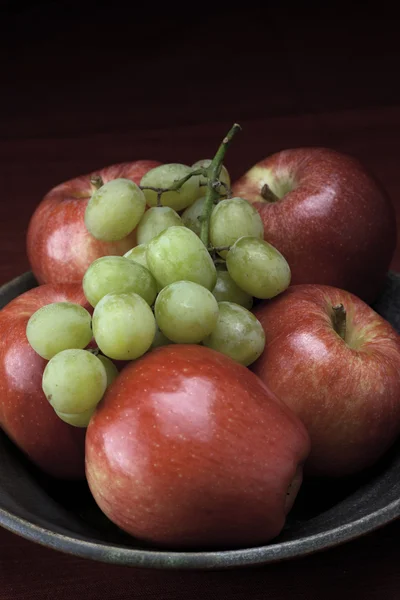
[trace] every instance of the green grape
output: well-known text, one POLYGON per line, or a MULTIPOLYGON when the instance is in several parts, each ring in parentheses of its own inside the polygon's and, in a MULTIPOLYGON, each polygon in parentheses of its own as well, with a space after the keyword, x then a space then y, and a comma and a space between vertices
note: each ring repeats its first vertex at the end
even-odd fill
POLYGON ((166 345, 173 343, 163 334, 158 325, 156 325, 156 332, 152 343, 151 348, 155 348, 166 345))
POLYGON ((137 263, 148 269, 147 258, 146 259, 147 248, 147 244, 140 244, 131 249, 124 254, 124 257, 137 263))
MULTIPOLYGON (((223 183, 228 187, 223 186, 225 185, 220 186, 218 191, 222 197, 226 196, 227 188, 229 189, 231 183, 229 174, 225 166, 223 164, 222 166, 219 179, 223 183)), ((198 183, 199 187, 197 195, 198 199, 206 194, 206 186, 201 184, 207 184, 207 179, 203 176, 198 177, 198 183)), ((204 168, 208 168, 211 163, 211 159, 202 159, 193 164, 192 167, 193 169, 204 168)))
POLYGON ((242 306, 248 309, 252 308, 253 304, 253 297, 244 291, 236 284, 227 271, 221 270, 217 270, 217 282, 212 292, 218 303, 225 301, 234 303, 242 306))
POLYGON ((172 226, 154 238, 148 243, 147 252, 147 260, 150 270, 162 288, 175 281, 184 280, 192 281, 212 290, 216 282, 216 268, 207 249, 196 234, 186 227, 172 226))
MULTIPOLYGON (((126 253, 125 253, 124 257, 129 259, 140 264, 146 268, 149 269, 147 261, 147 244, 141 244, 131 249, 126 253)), ((161 291, 162 287, 157 281, 156 283, 157 287, 157 291, 161 291)))
POLYGON ((94 408, 102 398, 107 385, 107 378, 106 371, 101 361, 94 354, 87 350, 77 349, 67 349, 56 354, 47 364, 43 373, 42 386, 46 397, 56 411, 69 414, 82 413, 94 408))
POLYGON ((95 308, 92 321, 93 325, 93 333, 97 344, 103 354, 112 359, 119 360, 133 360, 144 354, 151 347, 156 331, 156 325, 153 313, 146 301, 136 293, 121 293, 119 294, 108 294, 102 298, 95 308))
POLYGON ((231 302, 219 302, 219 315, 217 323, 211 334, 203 341, 203 345, 218 351, 230 357, 241 364, 247 366, 254 362, 263 352, 265 345, 265 334, 262 325, 258 320, 250 311, 243 307, 231 302))
MULTIPOLYGON (((167 188, 172 187, 175 183, 189 174, 193 169, 186 165, 175 163, 171 163, 158 166, 148 171, 141 179, 140 186, 143 188, 149 187, 154 188, 167 188)), ((166 192, 161 195, 161 205, 170 207, 177 211, 182 210, 193 203, 197 197, 198 189, 198 177, 192 177, 183 184, 179 190, 166 192)), ((157 192, 149 189, 143 189, 147 204, 150 206, 157 206, 157 192)))
POLYGON ((273 246, 267 242, 253 237, 243 237, 236 241, 228 253, 226 260, 228 271, 232 278, 237 284, 242 289, 253 296, 260 299, 268 299, 273 297, 284 291, 290 285, 291 274, 290 268, 286 260, 280 252, 273 246))
POLYGON ((117 178, 106 183, 94 192, 87 205, 84 218, 86 227, 91 234, 97 239, 104 241, 116 241, 125 237, 134 230, 145 212, 146 201, 145 196, 137 184, 129 179, 123 178, 117 178))
POLYGON ((68 302, 55 302, 42 307, 32 314, 27 324, 26 333, 28 341, 32 347, 39 355, 48 360, 50 359, 60 351, 73 348, 82 349, 87 346, 92 338, 91 321, 91 317, 88 311, 80 305, 68 302))
MULTIPOLYGON (((236 198, 226 199, 221 201, 212 210, 210 221, 210 240, 213 247, 223 247, 233 245, 239 237, 248 236, 264 239, 264 228, 262 220, 258 212, 248 201, 241 198, 235 197, 236 198)), ((219 251, 220 256, 226 258, 228 250, 219 251)))
POLYGON ((107 380, 107 387, 116 379, 119 373, 117 368, 113 362, 108 358, 107 357, 100 354, 98 354, 97 357, 100 360, 104 367, 106 372, 107 380))
POLYGON ((196 235, 200 236, 201 228, 201 221, 200 219, 202 215, 206 198, 207 197, 203 196, 199 198, 190 206, 182 213, 181 218, 184 226, 192 230, 196 235))
POLYGON ((167 286, 159 293, 155 305, 155 313, 157 324, 166 337, 177 343, 198 343, 211 333, 217 323, 218 315, 218 304, 211 292, 204 287, 191 281, 178 281, 167 286))
POLYGON ((145 244, 164 230, 171 226, 180 226, 183 224, 181 218, 176 211, 167 206, 161 206, 159 207, 152 207, 146 211, 139 224, 137 230, 137 240, 138 244, 145 244))
POLYGON ((157 292, 157 284, 153 276, 148 269, 136 262, 120 256, 104 256, 95 260, 86 271, 82 282, 84 293, 89 303, 94 307, 106 294, 113 293, 128 293, 132 292, 138 294, 144 298, 149 305, 153 305, 157 292))
POLYGON ((94 413, 97 407, 95 407, 83 412, 74 414, 69 413, 65 413, 55 410, 55 412, 60 419, 65 422, 73 426, 83 428, 87 428, 89 424, 90 420, 94 413))
MULTIPOLYGON (((95 411, 97 406, 96 406, 81 413, 75 413, 77 414, 66 413, 55 410, 58 417, 65 422, 76 427, 87 428, 91 418, 95 411)), ((107 387, 118 377, 118 370, 114 363, 109 359, 101 354, 96 354, 97 358, 101 361, 105 369, 106 375, 106 385, 107 387)))

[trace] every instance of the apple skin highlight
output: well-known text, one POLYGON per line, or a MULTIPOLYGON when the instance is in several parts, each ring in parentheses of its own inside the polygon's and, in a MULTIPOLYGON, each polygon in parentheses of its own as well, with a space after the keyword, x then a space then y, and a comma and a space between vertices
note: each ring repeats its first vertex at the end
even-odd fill
POLYGON ((216 351, 197 345, 174 345, 157 349, 126 367, 107 391, 88 427, 86 439, 86 474, 91 491, 101 510, 119 527, 133 536, 159 546, 184 549, 243 547, 266 543, 280 533, 301 485, 303 464, 309 452, 309 437, 300 420, 248 369, 216 351))

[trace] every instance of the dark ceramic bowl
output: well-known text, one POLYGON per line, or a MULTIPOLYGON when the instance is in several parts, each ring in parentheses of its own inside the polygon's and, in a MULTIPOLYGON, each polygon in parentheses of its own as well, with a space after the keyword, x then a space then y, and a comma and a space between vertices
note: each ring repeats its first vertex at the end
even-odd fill
MULTIPOLYGON (((389 523, 400 515, 400 440, 374 468, 360 476, 335 482, 304 483, 285 527, 280 536, 265 546, 223 551, 171 552, 143 545, 120 531, 98 509, 85 483, 75 484, 60 482, 45 476, 32 466, 22 454, 4 434, 0 434, 0 525, 28 539, 63 552, 100 561, 138 567, 173 569, 210 569, 233 568, 263 564, 305 555, 347 542, 389 523)), ((374 307, 400 332, 400 276, 389 272, 385 289, 374 307)), ((35 286, 36 282, 29 272, 0 288, 0 308, 16 296, 35 286)))

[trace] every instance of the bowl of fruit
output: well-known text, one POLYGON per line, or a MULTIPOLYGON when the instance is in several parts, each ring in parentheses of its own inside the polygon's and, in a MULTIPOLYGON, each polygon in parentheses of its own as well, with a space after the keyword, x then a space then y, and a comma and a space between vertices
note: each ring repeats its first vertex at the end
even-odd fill
POLYGON ((300 148, 282 151, 263 159, 233 184, 225 164, 226 152, 240 126, 232 126, 213 157, 189 165, 151 161, 117 164, 71 180, 50 190, 33 213, 27 235, 27 252, 32 270, 0 288, 0 525, 22 536, 58 550, 99 561, 147 568, 240 568, 301 556, 352 540, 392 521, 400 515, 400 278, 389 270, 396 245, 395 211, 385 189, 357 159, 326 148, 300 148))

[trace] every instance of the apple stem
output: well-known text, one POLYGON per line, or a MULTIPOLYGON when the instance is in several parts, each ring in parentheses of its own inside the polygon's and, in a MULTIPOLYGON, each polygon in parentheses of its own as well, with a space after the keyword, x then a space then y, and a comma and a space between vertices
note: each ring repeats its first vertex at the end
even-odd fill
POLYGON ((207 249, 209 245, 209 228, 211 213, 214 205, 219 199, 220 195, 218 189, 221 184, 219 178, 225 155, 229 145, 235 134, 241 129, 240 125, 235 123, 224 138, 209 166, 206 170, 207 174, 207 190, 206 197, 201 218, 201 223, 200 238, 207 249))
POLYGON ((339 336, 344 340, 346 336, 346 311, 343 304, 341 304, 332 307, 333 313, 333 325, 334 329, 339 336))
POLYGON ((90 180, 90 182, 96 189, 100 189, 104 184, 102 177, 99 175, 93 175, 90 180))
POLYGON ((273 203, 279 201, 280 199, 271 189, 267 183, 264 183, 261 189, 261 195, 263 199, 271 203, 273 203))

